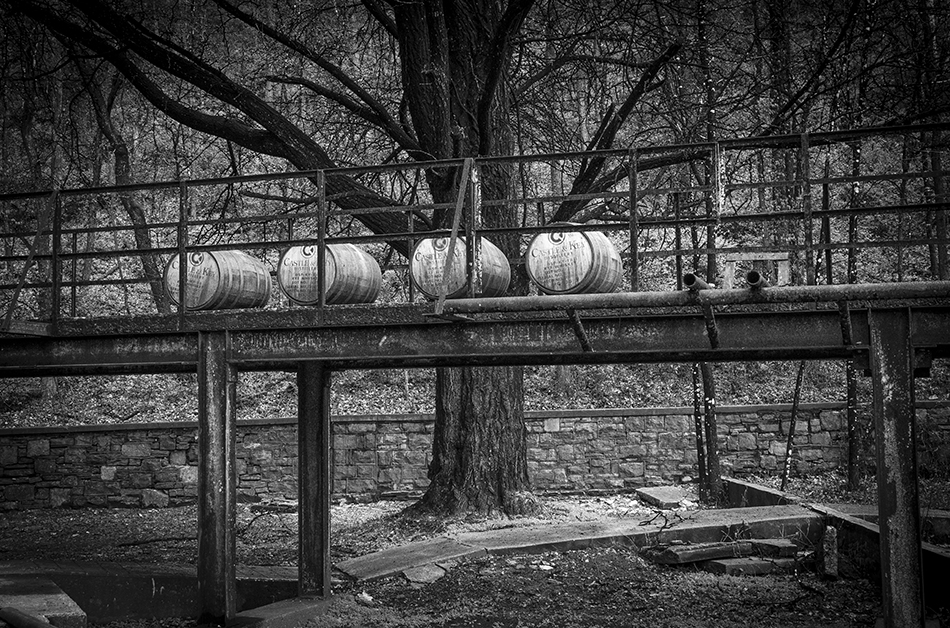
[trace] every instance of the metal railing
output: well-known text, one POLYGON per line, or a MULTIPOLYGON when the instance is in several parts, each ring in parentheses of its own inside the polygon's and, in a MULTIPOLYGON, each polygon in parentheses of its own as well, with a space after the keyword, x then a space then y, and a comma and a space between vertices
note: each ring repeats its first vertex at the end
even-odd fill
MULTIPOLYGON (((528 241, 540 233, 600 231, 621 251, 625 293, 683 289, 682 277, 690 271, 718 285, 731 285, 737 271, 754 270, 769 275, 772 283, 799 284, 947 280, 946 172, 932 156, 949 125, 920 125, 603 151, 413 163, 0 195, 0 311, 4 330, 16 331, 21 320, 47 321, 53 334, 62 318, 156 313, 164 286, 153 268, 164 269, 171 258, 180 258, 176 315, 186 318, 188 254, 237 249, 264 260, 274 276, 280 253, 292 246, 315 245, 319 268, 324 268, 329 243, 354 243, 371 252, 385 271, 385 303, 414 303, 422 300, 410 279, 408 256, 421 238, 441 237, 450 239, 443 277, 461 236, 465 238, 468 297, 476 296, 479 278, 479 236, 501 243, 517 276, 528 241), (153 260, 150 276, 141 262, 153 260)), ((326 309, 324 273, 318 273, 318 310, 326 309)), ((434 301, 435 313, 442 313, 448 292, 444 285, 434 301)), ((292 307, 274 287, 271 309, 292 307)), ((521 283, 522 295, 537 292, 521 283)))

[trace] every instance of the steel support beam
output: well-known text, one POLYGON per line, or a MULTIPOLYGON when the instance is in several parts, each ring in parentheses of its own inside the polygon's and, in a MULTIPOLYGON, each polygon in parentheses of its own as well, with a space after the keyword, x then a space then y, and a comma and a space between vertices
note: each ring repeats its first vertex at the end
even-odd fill
POLYGON ((199 394, 198 439, 199 459, 198 492, 198 563, 197 568, 200 609, 199 623, 223 625, 236 615, 236 578, 235 574, 236 552, 235 534, 236 512, 235 435, 236 384, 237 372, 228 360, 229 338, 228 332, 212 332, 199 334, 198 390, 199 394))
POLYGON ((839 316, 836 310, 717 315, 718 348, 710 347, 703 315, 594 318, 584 317, 584 329, 593 351, 585 351, 579 344, 571 322, 562 318, 554 319, 487 321, 410 326, 276 330, 251 330, 234 333, 232 356, 241 369, 276 369, 289 361, 324 360, 333 368, 397 366, 401 367, 475 365, 563 363, 655 362, 843 358, 866 348, 866 320, 855 315, 855 339, 858 347, 845 347, 841 341, 839 316))
POLYGON ((911 317, 908 309, 872 310, 869 316, 871 343, 870 359, 871 363, 876 444, 883 610, 885 627, 890 628, 924 627, 924 611, 920 524, 917 478, 913 367, 914 356, 911 345, 911 317))
POLYGON ((298 550, 298 590, 301 597, 329 597, 331 584, 329 547, 330 539, 330 496, 332 492, 332 463, 330 413, 330 371, 318 362, 303 362, 298 365, 297 376, 298 398, 298 518, 299 541, 298 550))
MULTIPOLYGON (((417 323, 243 329, 231 331, 230 363, 243 370, 297 370, 298 361, 320 360, 330 369, 522 364, 672 362, 815 359, 856 359, 867 364, 868 336, 867 310, 852 311, 852 344, 842 342, 839 312, 828 308, 811 310, 716 313, 716 346, 711 346, 706 319, 701 313, 639 316, 628 313, 611 316, 585 311, 583 329, 593 351, 583 351, 571 321, 550 313, 451 323, 439 320, 417 323)), ((197 369, 198 332, 166 335, 37 338, 0 341, 0 377, 21 377, 45 375, 185 371, 197 369)), ((950 357, 950 307, 913 307, 911 346, 932 358, 950 357)))
POLYGON ((35 338, 23 338, 0 340, 0 377, 30 377, 51 375, 177 372, 196 372, 198 360, 198 342, 196 333, 165 335, 146 334, 123 336, 35 338))

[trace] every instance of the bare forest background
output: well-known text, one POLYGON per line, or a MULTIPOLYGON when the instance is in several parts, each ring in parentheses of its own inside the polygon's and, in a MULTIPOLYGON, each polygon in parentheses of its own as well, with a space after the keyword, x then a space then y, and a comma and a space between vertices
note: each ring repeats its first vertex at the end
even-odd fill
MULTIPOLYGON (((950 4, 944 0, 794 0, 492 1, 429 3, 319 1, 307 3, 226 0, 90 1, 79 6, 54 0, 2 0, 0 12, 0 192, 89 187, 475 156, 538 154, 950 121, 950 4)), ((197 411, 195 378, 190 374, 0 380, 0 426, 195 419, 197 411)), ((510 414, 535 409, 693 405, 692 365, 532 366, 505 373, 494 382, 518 399, 510 414)), ((455 384, 432 371, 344 371, 333 375, 334 414, 430 412, 455 384)), ((160 247, 147 230, 110 231, 108 226, 176 220, 175 199, 119 194, 63 207, 64 226, 107 228, 71 244, 75 249, 160 247)), ((145 255, 85 261, 77 271, 83 279, 140 277, 140 288, 86 290, 74 314, 83 317, 171 311, 158 279, 166 259, 145 255)), ((940 247, 922 245, 898 258, 877 248, 835 251, 835 283, 946 279, 949 265, 940 247)), ((718 404, 791 403, 794 393, 797 363, 712 364, 718 404)), ((846 172, 888 162, 938 172, 946 160, 946 133, 927 131, 888 141, 856 143, 833 154, 826 167, 846 172)), ((607 184, 595 165, 564 160, 537 172, 511 171, 486 177, 487 197, 532 186, 554 193, 596 191, 607 184)), ((250 215, 308 204, 309 183, 288 182, 279 189, 239 195, 224 186, 192 201, 199 216, 250 215)), ((297 384, 292 374, 240 374, 240 418, 294 415, 297 384)), ((946 212, 936 210, 903 223, 896 215, 835 219, 830 236, 836 243, 873 233, 946 239, 946 212)), ((882 204, 910 194, 927 201, 944 200, 944 177, 936 176, 911 191, 857 184, 833 192, 833 207, 882 204)), ((829 362, 807 366, 800 401, 845 401, 845 364, 829 362)), ((371 251, 385 271, 381 303, 406 300, 405 261, 382 246, 371 251)), ((35 229, 36 207, 9 202, 2 208, 0 232, 13 233, 35 229)), ((936 362, 930 379, 917 380, 917 399, 947 400, 950 382, 946 364, 936 362)), ((719 232, 722 241, 782 244, 798 235, 736 228, 719 232)), ((623 214, 625 207, 559 207, 554 217, 582 221, 623 214)), ((755 167, 777 179, 795 167, 785 156, 765 152, 755 167)), ((22 318, 43 317, 42 296, 16 304, 22 318)), ((330 225, 332 236, 382 227, 338 220, 330 225)), ((451 192, 438 173, 428 170, 426 182, 433 199, 451 192)), ((195 243, 222 243, 237 235, 208 227, 195 243)), ((789 199, 759 195, 760 210, 782 209, 789 199)), ((697 255, 695 271, 713 279, 718 271, 697 255)), ((15 282, 20 268, 11 263, 0 270, 4 284, 15 282)), ((486 223, 504 225, 524 216, 487 216, 486 223)), ((858 401, 870 402, 870 385, 861 377, 858 401)), ((3 238, 7 255, 23 245, 14 238, 3 238)), ((693 230, 693 247, 703 247, 706 233, 693 230)), ((391 192, 405 203, 412 185, 391 192)))

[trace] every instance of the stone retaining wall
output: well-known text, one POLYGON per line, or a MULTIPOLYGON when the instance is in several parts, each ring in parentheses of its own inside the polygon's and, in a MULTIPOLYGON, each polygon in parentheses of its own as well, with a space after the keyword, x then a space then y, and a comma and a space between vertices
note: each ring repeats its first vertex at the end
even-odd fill
MULTIPOLYGON (((163 507, 194 502, 197 495, 197 463, 196 424, 174 423, 0 430, 0 509, 97 506, 163 507)), ((535 490, 568 491, 624 488, 680 481, 695 474, 696 453, 691 408, 561 411, 527 415, 529 472, 535 490)), ((332 421, 334 454, 334 490, 337 495, 366 500, 422 491, 426 487, 433 426, 431 415, 336 417, 332 421)), ((238 490, 243 500, 296 499, 297 454, 296 427, 293 418, 268 421, 238 422, 237 449, 238 490)), ((783 459, 790 414, 788 405, 719 408, 718 414, 719 440, 724 476, 777 473, 783 459)), ((841 404, 808 404, 801 407, 794 438, 794 471, 805 474, 836 468, 844 462, 846 428, 841 404)), ((917 414, 931 451, 923 453, 923 463, 935 455, 950 461, 950 404, 922 404, 917 414)), ((868 420, 866 407, 861 413, 864 426, 868 420)))

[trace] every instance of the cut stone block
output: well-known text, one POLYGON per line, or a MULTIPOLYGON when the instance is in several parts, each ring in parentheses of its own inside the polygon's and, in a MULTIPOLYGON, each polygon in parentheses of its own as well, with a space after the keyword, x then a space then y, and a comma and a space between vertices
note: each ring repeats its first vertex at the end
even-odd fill
POLYGON ((704 568, 708 572, 729 575, 764 575, 781 571, 789 571, 793 569, 796 561, 792 558, 767 559, 750 556, 749 557, 718 559, 705 563, 704 568))
POLYGON ((10 607, 28 615, 44 619, 57 628, 86 628, 87 620, 85 612, 50 579, 40 577, 22 576, 0 576, 0 608, 10 607))
POLYGON ((763 557, 768 557, 772 558, 777 557, 794 557, 797 552, 797 547, 794 542, 789 539, 751 539, 750 541, 756 553, 763 557))
POLYGON ((446 570, 439 566, 434 564, 428 564, 417 567, 410 568, 403 571, 403 575, 413 584, 426 585, 434 582, 446 575, 446 570))
POLYGON ((637 489, 636 493, 638 497, 647 503, 662 509, 670 509, 678 507, 685 498, 685 496, 681 488, 676 486, 661 486, 659 487, 648 487, 637 489))

